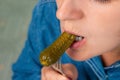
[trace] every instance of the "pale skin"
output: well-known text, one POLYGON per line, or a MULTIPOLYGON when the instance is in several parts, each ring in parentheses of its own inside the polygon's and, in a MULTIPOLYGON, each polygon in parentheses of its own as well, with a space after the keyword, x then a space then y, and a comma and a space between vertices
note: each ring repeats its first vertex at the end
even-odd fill
MULTIPOLYGON (((70 48, 66 51, 67 53, 72 59, 82 61, 99 55, 100 56, 104 66, 109 66, 117 61, 119 61, 120 59, 120 0, 56 0, 58 8, 56 15, 59 20, 60 20, 61 26, 61 31, 63 32, 65 31, 70 33, 75 34, 82 36, 84 36, 85 41, 83 45, 81 47, 75 48, 70 48)), ((66 76, 63 76, 52 69, 50 68, 52 67, 43 67, 42 72, 42 80, 71 80, 67 77, 69 77, 73 80, 77 80, 77 71, 74 65, 68 64, 64 64, 63 66, 66 76), (51 73, 52 71, 52 75, 51 73), (68 70, 69 69, 71 70, 68 70), (71 75, 73 76, 70 76, 71 75)))

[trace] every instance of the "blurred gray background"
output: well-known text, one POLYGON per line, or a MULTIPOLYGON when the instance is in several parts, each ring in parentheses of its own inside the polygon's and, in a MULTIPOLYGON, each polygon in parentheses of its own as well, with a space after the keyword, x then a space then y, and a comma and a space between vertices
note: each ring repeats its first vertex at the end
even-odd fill
POLYGON ((24 46, 24 42, 26 38, 28 28, 28 24, 29 25, 32 13, 32 11, 34 7, 37 2, 37 0, 0 0, 0 80, 11 80, 11 77, 12 73, 11 68, 12 63, 14 63, 18 57, 20 53, 23 46, 24 46))

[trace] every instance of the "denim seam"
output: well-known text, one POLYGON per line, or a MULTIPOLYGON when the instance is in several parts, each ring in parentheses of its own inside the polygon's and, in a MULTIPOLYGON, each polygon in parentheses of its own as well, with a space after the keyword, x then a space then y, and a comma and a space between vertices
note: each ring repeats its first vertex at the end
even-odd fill
POLYGON ((98 70, 99 74, 105 78, 104 74, 103 76, 104 73, 99 70, 96 66, 97 64, 95 66, 95 62, 90 60, 91 64, 93 64, 93 65, 97 72, 98 70))
MULTIPOLYGON (((96 70, 99 71, 101 75, 103 74, 105 73, 103 73, 99 70, 98 69, 95 65, 95 62, 94 61, 89 61, 92 63, 93 62, 93 64, 96 70)), ((96 65, 97 65, 97 64, 96 63, 96 65)))
POLYGON ((115 64, 115 68, 116 68, 120 67, 120 64, 116 65, 115 64))
POLYGON ((96 72, 96 70, 99 71, 97 69, 91 61, 86 61, 87 64, 91 67, 94 72, 98 77, 100 80, 102 80, 102 77, 100 76, 101 74, 96 72))
POLYGON ((109 68, 113 69, 111 68, 116 68, 120 67, 120 64, 116 65, 114 65, 110 67, 104 67, 104 69, 111 69, 109 68))

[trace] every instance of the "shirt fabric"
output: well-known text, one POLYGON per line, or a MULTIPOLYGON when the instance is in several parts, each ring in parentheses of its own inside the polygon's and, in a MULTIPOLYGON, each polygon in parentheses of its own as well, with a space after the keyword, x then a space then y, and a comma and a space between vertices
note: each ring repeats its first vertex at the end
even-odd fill
MULTIPOLYGON (((17 61, 12 65, 12 69, 13 73, 12 80, 41 80, 41 70, 42 66, 39 61, 39 56, 41 51, 43 50, 57 39, 60 34, 61 34, 60 29, 60 23, 58 19, 56 17, 56 9, 57 11, 56 1, 54 0, 39 0, 39 1, 36 5, 33 11, 32 18, 29 27, 27 39, 26 39, 24 47, 22 50, 20 55, 17 61)), ((98 56, 95 57, 85 61, 75 61, 70 58, 65 52, 61 57, 62 63, 71 63, 75 65, 78 71, 78 79, 76 80, 120 80, 120 61, 117 62, 108 67, 103 67, 100 57, 98 56)))

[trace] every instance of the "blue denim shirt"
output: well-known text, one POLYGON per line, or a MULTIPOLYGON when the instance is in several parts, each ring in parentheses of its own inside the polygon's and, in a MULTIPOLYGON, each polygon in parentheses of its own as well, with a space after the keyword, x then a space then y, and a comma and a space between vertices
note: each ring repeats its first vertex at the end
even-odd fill
MULTIPOLYGON (((25 45, 17 61, 12 65, 12 69, 13 73, 12 80, 41 80, 41 70, 42 66, 39 61, 39 56, 41 51, 48 46, 61 34, 60 30, 60 26, 59 21, 56 17, 56 10, 57 8, 55 0, 39 0, 38 4, 34 8, 31 22, 29 26, 28 35, 26 40, 25 45)), ((120 80, 120 61, 119 61, 108 67, 103 67, 100 57, 98 56, 85 61, 75 61, 70 58, 69 57, 65 52, 62 56, 62 62, 65 63, 71 63, 75 65, 78 71, 79 75, 77 80, 120 80)))

